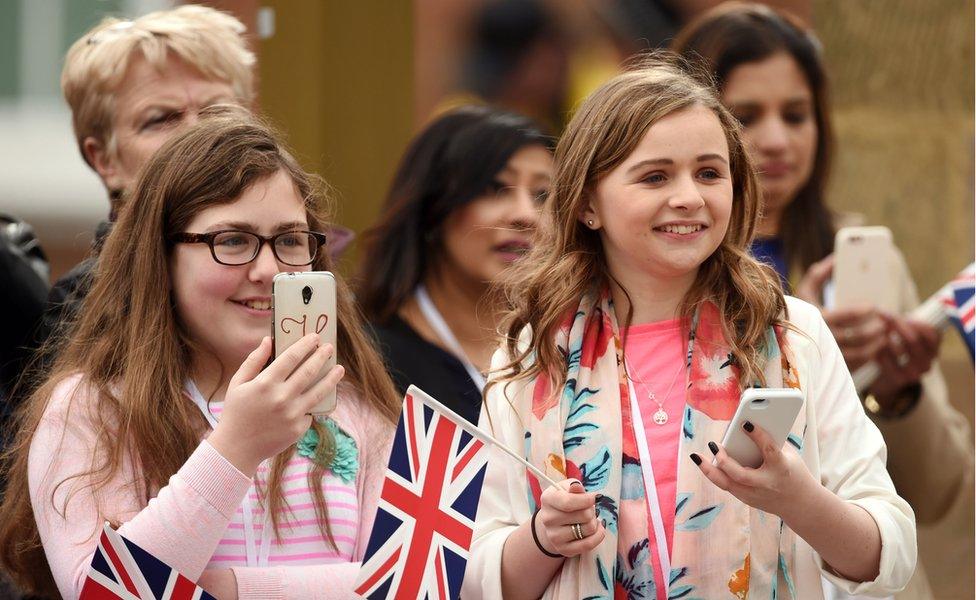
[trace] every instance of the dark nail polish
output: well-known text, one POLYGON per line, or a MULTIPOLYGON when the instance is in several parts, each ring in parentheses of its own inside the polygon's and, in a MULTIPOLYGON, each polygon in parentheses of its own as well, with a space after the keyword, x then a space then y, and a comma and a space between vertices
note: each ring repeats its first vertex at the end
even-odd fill
POLYGON ((604 496, 601 494, 597 493, 595 497, 595 503, 598 505, 604 496))
POLYGON ((708 441, 708 446, 709 450, 714 454, 712 455, 717 455, 718 451, 719 451, 718 447, 716 443, 712 441, 710 441, 709 443, 708 441))
POLYGON ((749 421, 745 421, 743 425, 743 429, 748 432, 752 432, 754 429, 754 425, 749 421))
POLYGON ((696 465, 701 465, 702 461, 702 459, 697 453, 693 453, 689 455, 691 459, 696 465))

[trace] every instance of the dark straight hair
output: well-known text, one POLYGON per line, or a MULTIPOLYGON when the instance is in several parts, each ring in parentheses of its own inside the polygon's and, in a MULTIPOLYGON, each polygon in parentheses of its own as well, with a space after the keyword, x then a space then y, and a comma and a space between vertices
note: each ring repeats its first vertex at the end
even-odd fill
POLYGON ((551 149, 552 141, 534 122, 523 116, 484 106, 464 106, 445 113, 434 120, 410 143, 397 169, 378 222, 363 235, 364 253, 359 272, 357 298, 367 318, 378 323, 384 323, 393 315, 423 279, 442 247, 444 223, 451 213, 479 197, 497 190, 496 177, 515 153, 523 147, 537 145, 551 149))
POLYGON ((760 61, 780 52, 786 52, 796 61, 809 85, 814 99, 814 114, 817 127, 817 146, 811 175, 784 210, 780 227, 780 237, 783 241, 787 268, 804 272, 814 263, 833 252, 834 218, 824 199, 831 159, 833 140, 828 109, 827 78, 818 41, 800 21, 786 13, 777 12, 766 6, 752 3, 730 2, 710 10, 684 28, 672 43, 672 49, 692 60, 700 60, 711 73, 720 92, 730 72, 740 65, 760 61))

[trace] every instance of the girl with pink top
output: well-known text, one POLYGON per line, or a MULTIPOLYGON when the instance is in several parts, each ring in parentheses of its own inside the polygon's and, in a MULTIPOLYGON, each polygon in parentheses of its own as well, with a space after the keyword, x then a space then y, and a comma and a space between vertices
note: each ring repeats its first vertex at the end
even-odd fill
POLYGON ((736 123, 708 84, 669 61, 648 57, 603 85, 581 104, 556 148, 554 180, 543 210, 541 237, 508 281, 509 313, 504 347, 495 355, 480 424, 562 484, 549 487, 492 448, 462 593, 465 598, 815 598, 821 595, 821 573, 850 592, 883 595, 904 586, 915 566, 915 534, 912 510, 896 493, 886 471, 884 442, 861 408, 842 356, 816 308, 782 294, 776 274, 747 254, 759 219, 759 189, 736 123), (753 385, 799 388, 805 403, 782 449, 759 427, 746 422, 745 431, 764 453, 759 469, 741 467, 718 445, 736 410, 742 389, 753 385))
POLYGON ((207 109, 201 122, 170 140, 147 164, 101 254, 93 286, 51 375, 20 413, 18 436, 6 466, 7 488, 0 511, 0 561, 24 591, 49 596, 76 597, 82 587, 103 522, 109 521, 121 534, 221 598, 348 598, 371 528, 399 403, 381 360, 362 333, 362 325, 345 284, 338 284, 338 366, 317 383, 314 376, 335 349, 309 334, 271 363, 271 278, 280 271, 332 270, 323 234, 328 216, 322 186, 300 168, 272 131, 239 109, 207 109), (338 385, 338 408, 327 418, 312 418, 307 411, 338 385))

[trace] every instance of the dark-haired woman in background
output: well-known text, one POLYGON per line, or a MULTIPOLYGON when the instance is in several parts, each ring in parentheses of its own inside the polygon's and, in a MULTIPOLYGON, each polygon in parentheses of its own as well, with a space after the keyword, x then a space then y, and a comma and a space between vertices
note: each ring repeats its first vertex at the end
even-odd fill
POLYGON ((465 106, 436 117, 411 143, 400 164, 378 223, 366 235, 357 298, 373 328, 391 374, 401 391, 414 383, 472 422, 477 422, 485 373, 498 343, 496 337, 500 299, 491 292, 492 285, 513 262, 530 248, 540 205, 547 191, 553 169, 549 138, 528 118, 482 106, 465 106))
MULTIPOLYGON (((819 46, 812 33, 794 19, 762 5, 734 2, 715 8, 688 25, 675 39, 672 49, 691 58, 701 58, 715 77, 723 102, 743 125, 743 136, 757 166, 763 194, 763 215, 753 253, 776 268, 784 282, 802 299, 824 306, 824 285, 831 276, 834 232, 845 223, 827 207, 825 196, 832 141, 827 99, 827 78, 819 46)), ((911 503, 919 524, 933 524, 968 501, 971 519, 973 456, 968 423, 949 403, 944 379, 935 363, 939 344, 938 333, 929 325, 871 308, 832 310, 827 307, 822 311, 851 371, 874 359, 881 367, 881 375, 865 396, 865 406, 888 443, 888 468, 899 494, 911 503)), ((906 313, 918 303, 916 288, 902 259, 901 314, 906 313)), ((917 576, 899 598, 931 598, 923 576, 917 576)))

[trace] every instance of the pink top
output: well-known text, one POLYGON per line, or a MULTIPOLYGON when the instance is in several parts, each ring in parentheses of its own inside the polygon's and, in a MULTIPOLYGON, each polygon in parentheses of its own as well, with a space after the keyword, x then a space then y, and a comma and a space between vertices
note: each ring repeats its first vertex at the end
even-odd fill
MULTIPOLYGON (((321 482, 327 502, 329 524, 338 551, 322 536, 315 513, 313 490, 308 486, 309 460, 297 454, 287 462, 281 480, 283 496, 288 505, 279 508, 279 530, 282 535, 280 545, 272 538, 268 565, 308 565, 355 561, 360 512, 355 482, 347 484, 327 470, 321 482)), ((208 564, 208 568, 246 567, 244 510, 239 505, 208 564)), ((253 515, 255 544, 259 547, 264 534, 264 509, 259 502, 256 488, 252 488, 250 494, 253 515)), ((267 489, 271 461, 267 461, 258 468, 255 478, 258 488, 267 489)), ((219 419, 224 403, 210 403, 209 408, 213 415, 219 419)), ((269 519, 267 533, 274 535, 269 519)))
MULTIPOLYGON (((632 326, 626 330, 626 359, 637 397, 648 445, 669 553, 673 546, 676 497, 676 486, 680 432, 685 404, 685 386, 686 382, 685 355, 687 348, 687 337, 682 332, 680 319, 669 320, 632 326), (662 403, 669 420, 663 425, 655 424, 653 416, 659 409, 658 401, 662 403), (657 402, 650 400, 651 392, 655 394, 657 402)), ((663 581, 658 553, 651 551, 656 581, 663 581)), ((652 545, 656 543, 653 527, 649 520, 649 539, 652 545)))
MULTIPOLYGON (((280 521, 281 544, 271 543, 269 568, 246 567, 241 504, 251 482, 204 439, 176 474, 146 503, 140 490, 139 468, 126 453, 121 468, 98 494, 92 494, 88 479, 69 479, 63 486, 57 484, 87 468, 93 456, 100 460, 103 451, 96 447, 96 419, 91 415, 93 395, 77 374, 57 386, 32 442, 29 457, 29 483, 32 506, 49 565, 63 597, 77 597, 85 580, 103 521, 121 522, 118 532, 194 581, 208 568, 234 568, 239 598, 349 598, 371 530, 394 429, 358 399, 350 388, 340 385, 338 407, 332 418, 357 442, 360 467, 354 483, 347 485, 328 472, 323 480, 331 527, 339 552, 324 541, 315 522, 311 492, 305 480, 311 463, 297 455, 289 462, 283 477, 285 499, 295 514, 280 521)), ((260 524, 262 512, 256 504, 255 519, 260 524)), ((266 469, 255 477, 267 478, 266 469)))

